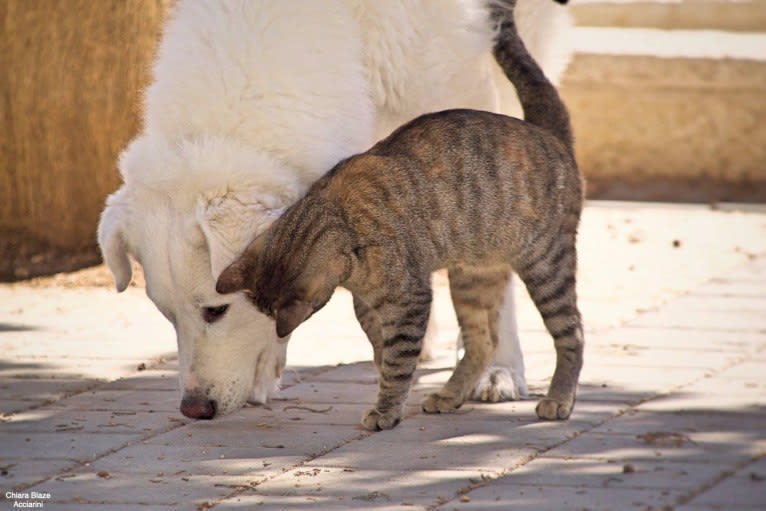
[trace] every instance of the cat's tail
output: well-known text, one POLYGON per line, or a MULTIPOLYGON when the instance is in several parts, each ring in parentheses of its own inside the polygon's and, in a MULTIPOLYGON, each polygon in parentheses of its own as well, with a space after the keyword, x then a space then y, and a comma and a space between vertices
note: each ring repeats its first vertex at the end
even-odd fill
MULTIPOLYGON (((541 68, 528 52, 518 33, 513 14, 517 0, 488 0, 491 20, 497 29, 497 36, 493 50, 495 59, 516 89, 527 122, 541 127, 551 132, 565 144, 571 154, 573 154, 573 136, 568 112, 555 87, 545 76, 541 68)), ((556 0, 566 4, 566 0, 556 0)))

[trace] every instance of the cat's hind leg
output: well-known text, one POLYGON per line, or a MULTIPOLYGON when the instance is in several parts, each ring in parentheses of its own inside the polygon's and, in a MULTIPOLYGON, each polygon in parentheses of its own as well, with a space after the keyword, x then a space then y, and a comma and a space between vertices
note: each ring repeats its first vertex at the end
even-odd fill
POLYGON ((578 380, 583 361, 584 339, 581 316, 577 306, 576 285, 576 255, 574 234, 563 234, 554 237, 554 241, 542 254, 527 261, 517 269, 545 323, 547 329, 553 338, 557 356, 555 371, 546 397, 539 402, 536 408, 536 412, 539 418, 549 420, 567 419, 573 410, 578 380))
POLYGON ((449 269, 450 290, 465 349, 465 353, 449 380, 441 390, 426 397, 422 404, 423 410, 428 413, 448 412, 459 408, 469 395, 477 380, 489 363, 494 352, 498 339, 497 332, 500 306, 510 274, 510 268, 506 266, 484 268, 460 266, 449 269))

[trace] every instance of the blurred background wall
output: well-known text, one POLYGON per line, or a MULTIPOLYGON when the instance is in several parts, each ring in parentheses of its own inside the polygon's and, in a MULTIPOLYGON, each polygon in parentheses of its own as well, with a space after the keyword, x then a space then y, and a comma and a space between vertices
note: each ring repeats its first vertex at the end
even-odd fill
MULTIPOLYGON (((569 0, 577 27, 571 40, 577 52, 562 83, 561 92, 572 113, 579 163, 589 182, 590 198, 687 201, 766 201, 766 0, 569 0)), ((118 153, 139 129, 140 90, 146 85, 162 19, 172 0, 0 0, 0 282, 78 268, 100 262, 95 237, 96 224, 107 194, 116 190, 120 182, 115 163, 118 153)))
POLYGON ((595 198, 708 202, 728 201, 766 202, 766 0, 570 0, 577 27, 572 42, 577 52, 562 83, 561 93, 571 110, 578 160, 588 180, 588 195, 595 198))
POLYGON ((115 163, 119 152, 138 130, 140 91, 148 81, 151 58, 155 49, 167 0, 0 0, 0 280, 13 280, 35 275, 77 268, 100 262, 95 237, 95 229, 105 196, 115 190, 120 182, 115 163))

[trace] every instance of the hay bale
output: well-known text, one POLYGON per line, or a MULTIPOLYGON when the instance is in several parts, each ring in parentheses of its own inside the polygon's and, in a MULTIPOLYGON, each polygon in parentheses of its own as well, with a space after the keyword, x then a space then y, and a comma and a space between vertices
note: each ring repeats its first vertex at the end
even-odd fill
POLYGON ((99 261, 95 235, 96 225, 106 195, 116 189, 120 182, 115 163, 119 152, 138 131, 140 90, 149 82, 151 62, 170 0, 4 0, 0 5, 0 156, 0 280, 11 280, 79 267, 99 261))

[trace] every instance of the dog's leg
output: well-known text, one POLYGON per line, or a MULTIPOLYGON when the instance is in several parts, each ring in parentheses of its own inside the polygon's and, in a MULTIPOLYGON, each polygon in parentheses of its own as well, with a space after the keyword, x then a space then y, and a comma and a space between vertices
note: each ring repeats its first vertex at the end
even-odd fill
POLYGON ((524 371, 524 362, 519 339, 516 319, 513 283, 514 278, 511 278, 506 286, 503 303, 500 309, 498 328, 498 341, 493 360, 490 365, 482 374, 474 388, 471 397, 476 400, 494 402, 519 399, 528 397, 528 391, 524 371))
MULTIPOLYGON (((436 347, 439 334, 439 330, 436 317, 437 313, 436 299, 432 304, 425 336, 423 342, 419 361, 427 361, 432 360, 436 347)), ((431 280, 432 290, 434 287, 433 276, 432 274, 431 280)))

